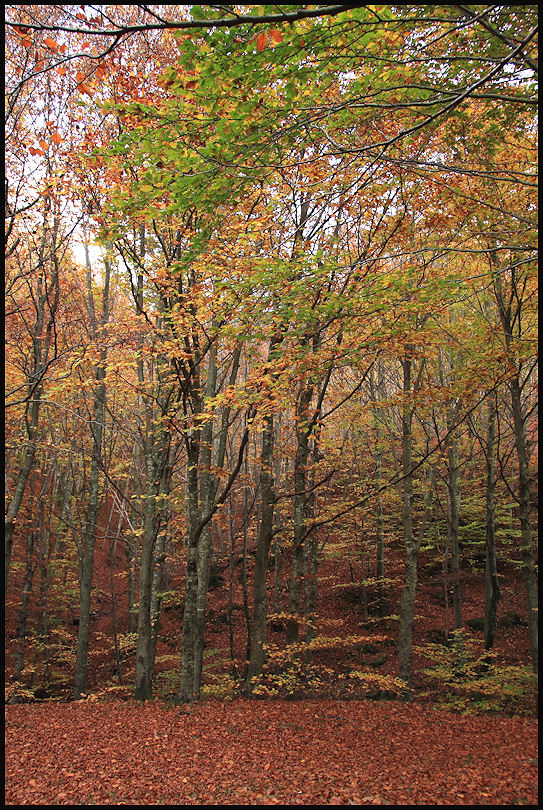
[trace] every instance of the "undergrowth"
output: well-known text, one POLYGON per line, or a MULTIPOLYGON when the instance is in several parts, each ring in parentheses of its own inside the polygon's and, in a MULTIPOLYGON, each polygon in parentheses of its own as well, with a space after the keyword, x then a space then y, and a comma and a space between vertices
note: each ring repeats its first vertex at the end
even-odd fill
POLYGON ((537 712, 538 681, 536 673, 528 666, 505 666, 496 664, 496 656, 491 650, 478 655, 473 641, 465 636, 462 630, 456 630, 451 635, 450 645, 429 644, 416 648, 418 652, 433 661, 433 666, 423 670, 427 676, 439 682, 445 694, 437 700, 439 706, 448 710, 466 714, 489 713, 499 713, 513 715, 535 716, 537 712))

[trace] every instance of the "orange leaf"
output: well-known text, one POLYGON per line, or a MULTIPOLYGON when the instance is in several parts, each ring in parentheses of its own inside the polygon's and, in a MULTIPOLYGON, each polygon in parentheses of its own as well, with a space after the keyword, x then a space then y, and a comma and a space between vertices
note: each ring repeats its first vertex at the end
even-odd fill
POLYGON ((45 45, 47 45, 50 49, 55 51, 58 50, 58 46, 55 40, 54 40, 50 38, 45 38, 44 41, 45 45))
POLYGON ((52 141, 56 144, 58 145, 59 144, 62 142, 62 138, 58 132, 55 132, 52 136, 52 141))
POLYGON ((261 52, 265 47, 267 39, 267 33, 265 32, 261 32, 258 36, 256 41, 257 47, 258 52, 261 52))
POLYGON ((49 145, 48 144, 45 140, 39 140, 39 143, 42 148, 42 149, 47 150, 49 145))
POLYGON ((282 35, 280 31, 276 29, 270 31, 270 36, 273 42, 276 43, 280 43, 283 39, 282 35))
POLYGON ((57 69, 57 73, 62 76, 65 76, 67 72, 65 68, 63 67, 58 67, 57 69))

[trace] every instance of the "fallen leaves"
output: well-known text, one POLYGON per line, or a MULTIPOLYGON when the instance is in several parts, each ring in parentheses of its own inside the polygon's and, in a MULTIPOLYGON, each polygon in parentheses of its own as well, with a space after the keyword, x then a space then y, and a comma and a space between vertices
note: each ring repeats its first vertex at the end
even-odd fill
POLYGON ((537 721, 524 718, 466 717, 391 701, 379 704, 361 701, 302 701, 298 702, 237 700, 226 704, 210 700, 195 707, 192 715, 165 708, 157 701, 142 705, 134 703, 83 703, 6 706, 6 804, 349 804, 537 804, 537 721))

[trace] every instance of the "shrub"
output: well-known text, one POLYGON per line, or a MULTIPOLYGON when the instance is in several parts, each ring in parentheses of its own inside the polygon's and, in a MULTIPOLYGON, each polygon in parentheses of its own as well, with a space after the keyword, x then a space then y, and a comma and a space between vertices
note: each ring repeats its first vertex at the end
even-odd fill
POLYGON ((426 669, 425 674, 441 682, 446 690, 446 696, 438 701, 443 708, 464 713, 500 713, 524 715, 534 715, 537 711, 537 675, 527 666, 499 666, 496 662, 496 653, 488 652, 478 656, 475 651, 473 642, 466 638, 462 630, 456 630, 451 635, 450 647, 430 643, 417 650, 434 661, 433 667, 426 669))

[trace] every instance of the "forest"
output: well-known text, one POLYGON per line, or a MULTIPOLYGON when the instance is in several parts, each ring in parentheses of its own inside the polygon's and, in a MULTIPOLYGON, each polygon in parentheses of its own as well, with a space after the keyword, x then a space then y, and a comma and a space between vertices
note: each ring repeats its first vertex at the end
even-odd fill
POLYGON ((537 804, 536 733, 538 649, 537 504, 537 6, 533 5, 7 5, 5 16, 5 662, 8 804, 537 804), (84 763, 78 747, 93 740, 84 763), (112 767, 124 757, 124 778, 112 767))

